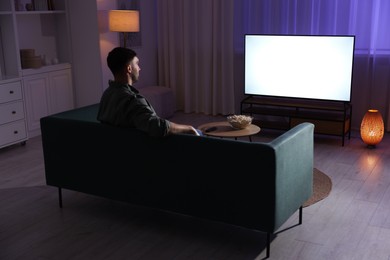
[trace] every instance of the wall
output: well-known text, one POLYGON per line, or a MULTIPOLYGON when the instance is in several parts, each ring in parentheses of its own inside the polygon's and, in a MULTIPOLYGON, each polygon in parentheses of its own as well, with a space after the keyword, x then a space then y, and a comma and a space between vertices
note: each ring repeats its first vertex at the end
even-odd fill
POLYGON ((102 93, 101 78, 102 70, 100 64, 100 56, 99 35, 97 29, 98 27, 96 9, 97 11, 96 0, 85 0, 81 1, 77 0, 68 0, 67 3, 69 12, 68 13, 72 58, 72 65, 73 83, 75 99, 75 106, 79 107, 95 103, 98 101, 102 93), (89 9, 89 13, 85 11, 89 9))
POLYGON ((378 54, 376 57, 362 56, 355 53, 354 60, 352 88, 352 97, 351 102, 353 106, 352 123, 352 129, 359 130, 361 122, 368 109, 377 109, 381 112, 386 128, 386 121, 387 125, 386 131, 390 131, 389 111, 387 111, 388 102, 390 93, 387 90, 390 83, 390 78, 389 74, 390 68, 389 58, 385 56, 381 58, 378 54))
POLYGON ((97 4, 97 13, 99 33, 100 57, 100 62, 102 74, 101 78, 102 82, 101 88, 102 92, 108 85, 108 80, 112 78, 112 74, 106 65, 106 59, 108 52, 119 44, 118 37, 117 33, 110 32, 108 28, 108 10, 116 9, 117 7, 116 1, 96 0, 97 4))

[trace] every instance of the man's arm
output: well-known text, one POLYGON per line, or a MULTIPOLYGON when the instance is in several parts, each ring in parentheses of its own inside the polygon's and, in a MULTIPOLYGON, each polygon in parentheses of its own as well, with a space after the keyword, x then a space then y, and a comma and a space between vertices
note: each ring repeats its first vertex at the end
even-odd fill
POLYGON ((190 134, 199 136, 199 134, 195 129, 193 126, 189 125, 178 124, 173 122, 169 122, 169 127, 168 134, 180 134, 178 133, 190 134))

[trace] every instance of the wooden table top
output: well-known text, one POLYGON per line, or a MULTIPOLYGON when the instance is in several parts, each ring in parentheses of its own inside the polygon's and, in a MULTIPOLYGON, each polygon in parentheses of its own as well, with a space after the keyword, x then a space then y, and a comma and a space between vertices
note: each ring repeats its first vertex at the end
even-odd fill
POLYGON ((227 121, 222 121, 218 122, 212 122, 200 125, 197 129, 201 130, 204 135, 219 137, 228 137, 235 138, 240 137, 251 136, 257 134, 261 130, 259 126, 252 124, 248 126, 244 129, 236 129, 231 126, 227 121))

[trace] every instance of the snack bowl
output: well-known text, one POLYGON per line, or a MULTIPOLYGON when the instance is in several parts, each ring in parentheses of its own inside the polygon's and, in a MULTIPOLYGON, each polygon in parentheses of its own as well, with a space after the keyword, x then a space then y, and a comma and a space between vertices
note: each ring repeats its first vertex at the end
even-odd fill
POLYGON ((232 127, 236 129, 244 129, 252 123, 253 118, 252 116, 240 115, 231 115, 227 117, 227 120, 232 127))

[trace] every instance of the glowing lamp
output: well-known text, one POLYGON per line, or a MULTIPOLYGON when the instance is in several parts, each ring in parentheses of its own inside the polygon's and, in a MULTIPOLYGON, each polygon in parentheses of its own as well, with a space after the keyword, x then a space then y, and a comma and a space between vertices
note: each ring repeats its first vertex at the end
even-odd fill
POLYGON ((119 32, 123 34, 123 47, 128 47, 126 46, 127 44, 126 40, 127 36, 127 33, 134 32, 138 32, 140 31, 139 26, 139 12, 135 10, 110 10, 108 14, 109 14, 109 27, 110 31, 117 32, 119 32))
POLYGON ((379 143, 380 143, 383 138, 384 134, 384 124, 381 113, 378 110, 374 109, 369 109, 365 114, 361 123, 360 131, 361 137, 364 143, 373 148, 374 147, 379 143))

